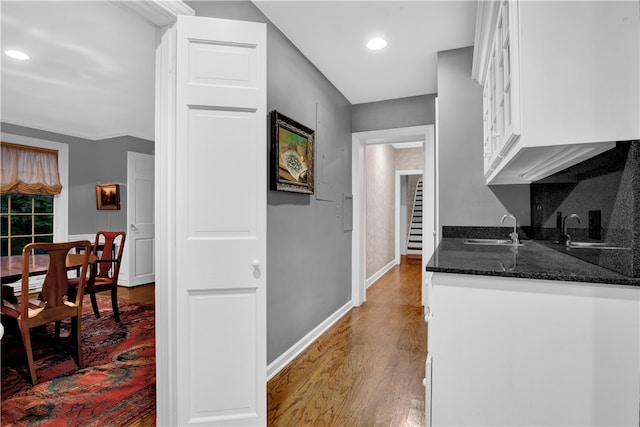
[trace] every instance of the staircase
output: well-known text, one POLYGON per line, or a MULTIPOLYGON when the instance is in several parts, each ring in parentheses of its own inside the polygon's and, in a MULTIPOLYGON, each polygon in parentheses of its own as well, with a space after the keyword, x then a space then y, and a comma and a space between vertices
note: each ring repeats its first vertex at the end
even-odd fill
POLYGON ((407 261, 410 263, 422 263, 422 203, 422 177, 417 181, 411 220, 407 244, 407 261))

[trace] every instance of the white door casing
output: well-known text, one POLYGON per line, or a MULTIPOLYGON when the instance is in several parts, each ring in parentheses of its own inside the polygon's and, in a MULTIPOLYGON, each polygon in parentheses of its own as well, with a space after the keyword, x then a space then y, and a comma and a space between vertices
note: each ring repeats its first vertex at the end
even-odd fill
POLYGON ((266 128, 266 24, 186 16, 178 16, 177 28, 175 185, 176 189, 175 227, 176 237, 175 302, 176 357, 172 367, 176 369, 177 401, 177 424, 182 425, 266 425, 266 128))
POLYGON ((359 306, 366 301, 365 278, 366 221, 365 162, 364 147, 369 144, 383 144, 387 143, 424 141, 424 152, 425 158, 423 180, 423 241, 422 268, 424 281, 426 263, 435 250, 436 205, 435 170, 436 166, 435 149, 434 125, 423 125, 410 127, 358 132, 352 134, 352 169, 353 215, 354 219, 352 237, 352 301, 354 306, 359 306))
POLYGON ((435 100, 435 125, 429 125, 428 131, 426 132, 423 152, 424 156, 423 191, 423 242, 422 265, 422 274, 421 283, 425 284, 428 276, 426 270, 426 265, 435 252, 440 241, 439 230, 439 214, 438 173, 437 123, 438 119, 437 106, 437 97, 435 100))
POLYGON ((155 228, 154 201, 154 155, 132 152, 127 152, 127 221, 129 228, 127 232, 124 257, 128 259, 127 286, 133 286, 155 282, 154 241, 155 228))

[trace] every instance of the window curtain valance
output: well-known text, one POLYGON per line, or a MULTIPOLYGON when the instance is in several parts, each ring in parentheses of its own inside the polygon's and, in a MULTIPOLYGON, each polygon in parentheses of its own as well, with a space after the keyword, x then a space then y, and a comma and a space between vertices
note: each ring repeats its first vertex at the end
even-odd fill
POLYGON ((58 161, 58 151, 1 142, 0 146, 1 150, 1 166, 0 189, 1 193, 18 193, 28 195, 55 195, 60 194, 62 187, 59 176, 58 161))

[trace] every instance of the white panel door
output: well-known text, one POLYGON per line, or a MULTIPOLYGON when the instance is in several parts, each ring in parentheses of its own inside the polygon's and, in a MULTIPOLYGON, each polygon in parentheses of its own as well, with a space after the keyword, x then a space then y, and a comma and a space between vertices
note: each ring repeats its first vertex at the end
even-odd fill
POLYGON ((266 28, 265 24, 187 16, 180 16, 177 24, 176 161, 176 269, 175 273, 177 417, 178 425, 266 425, 266 192, 267 188, 266 105, 266 28))
POLYGON ((135 152, 127 152, 127 204, 129 229, 126 236, 125 255, 128 261, 128 286, 133 286, 155 282, 154 238, 154 156, 135 152))

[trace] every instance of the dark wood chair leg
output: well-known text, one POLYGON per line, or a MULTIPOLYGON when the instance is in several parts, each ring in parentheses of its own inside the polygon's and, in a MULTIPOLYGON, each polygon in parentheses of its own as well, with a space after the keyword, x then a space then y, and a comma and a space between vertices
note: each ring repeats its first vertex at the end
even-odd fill
POLYGON ((97 300, 96 299, 95 292, 90 292, 90 296, 91 302, 93 308, 94 314, 96 318, 100 318, 100 314, 98 308, 97 300))
POLYGON ((76 344, 75 342, 77 353, 77 364, 79 367, 83 367, 82 343, 81 326, 81 316, 77 316, 71 319, 72 325, 73 333, 76 339, 76 344))
POLYGON ((28 367, 30 379, 33 385, 37 384, 37 378, 35 369, 31 343, 30 330, 27 326, 21 329, 21 334, 24 347, 27 358, 28 367))
POLYGON ((111 293, 112 304, 115 321, 120 324, 119 307, 118 309, 117 294, 117 286, 114 285, 112 288, 111 293))

